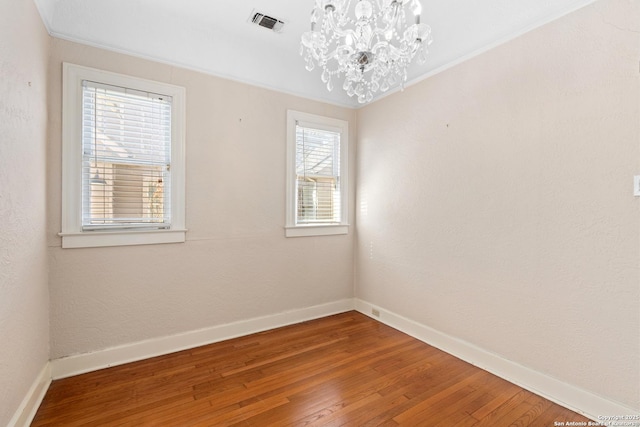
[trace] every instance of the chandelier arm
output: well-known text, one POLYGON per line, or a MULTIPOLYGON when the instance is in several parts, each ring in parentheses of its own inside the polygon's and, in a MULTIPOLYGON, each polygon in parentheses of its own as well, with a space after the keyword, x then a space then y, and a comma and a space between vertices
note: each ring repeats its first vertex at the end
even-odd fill
POLYGON ((325 11, 325 15, 327 18, 327 20, 332 31, 334 31, 338 36, 343 37, 346 35, 345 31, 344 31, 337 25, 335 15, 335 11, 333 10, 327 10, 329 11, 325 11))
POLYGON ((400 15, 400 10, 402 7, 402 3, 398 1, 393 1, 390 6, 391 7, 393 8, 393 14, 392 18, 389 22, 389 28, 392 28, 397 25, 398 20, 400 15))
POLYGON ((399 10, 402 4, 398 2, 393 2, 391 6, 395 9, 394 11, 393 18, 389 21, 382 20, 386 23, 386 27, 382 28, 376 27, 373 32, 374 35, 379 36, 384 36, 386 32, 393 31, 393 28, 397 26, 398 20, 400 16, 399 10))
POLYGON ((412 55, 410 50, 404 49, 399 48, 390 44, 388 44, 389 50, 390 63, 396 63, 400 60, 407 57, 407 56, 411 57, 412 55))
POLYGON ((354 41, 356 38, 356 31, 352 29, 348 29, 344 30, 341 30, 340 33, 336 32, 336 34, 340 35, 340 37, 346 37, 347 35, 351 37, 354 41))
POLYGON ((375 28, 372 35, 380 36, 384 36, 384 34, 391 30, 392 30, 395 25, 395 23, 389 22, 386 27, 382 28, 376 27, 375 28))
POLYGON ((336 59, 336 61, 338 57, 337 53, 337 49, 333 51, 332 52, 327 54, 326 57, 327 59, 331 58, 332 59, 336 59))
POLYGON ((390 48, 396 49, 395 46, 391 45, 392 44, 385 42, 381 41, 377 43, 371 48, 372 53, 377 54, 379 49, 382 47, 387 46, 390 48))

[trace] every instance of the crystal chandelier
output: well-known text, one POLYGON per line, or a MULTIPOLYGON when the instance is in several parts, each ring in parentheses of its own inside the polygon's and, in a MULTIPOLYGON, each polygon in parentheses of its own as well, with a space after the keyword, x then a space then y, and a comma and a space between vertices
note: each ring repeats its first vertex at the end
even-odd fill
POLYGON ((344 76, 343 88, 350 97, 356 96, 359 103, 369 102, 378 91, 384 92, 400 82, 403 89, 407 78, 407 68, 417 54, 420 64, 426 61, 427 46, 432 42, 430 26, 420 23, 421 3, 417 0, 315 0, 315 6, 311 14, 311 30, 303 34, 301 44, 301 53, 306 61, 306 69, 312 71, 316 65, 322 69, 321 78, 330 92, 333 88, 335 79, 340 81, 344 76))

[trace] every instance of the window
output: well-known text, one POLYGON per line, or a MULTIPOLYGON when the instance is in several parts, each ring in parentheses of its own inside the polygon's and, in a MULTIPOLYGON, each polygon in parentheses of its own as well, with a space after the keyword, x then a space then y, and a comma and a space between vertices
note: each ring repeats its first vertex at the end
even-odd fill
POLYGON ((64 248, 185 242, 184 207, 184 88, 64 63, 63 114, 63 214, 62 235, 64 248))
POLYGON ((288 129, 287 144, 287 214, 286 237, 317 235, 346 234, 348 230, 347 219, 347 179, 348 125, 346 121, 308 114, 295 111, 288 111, 287 125, 288 129))

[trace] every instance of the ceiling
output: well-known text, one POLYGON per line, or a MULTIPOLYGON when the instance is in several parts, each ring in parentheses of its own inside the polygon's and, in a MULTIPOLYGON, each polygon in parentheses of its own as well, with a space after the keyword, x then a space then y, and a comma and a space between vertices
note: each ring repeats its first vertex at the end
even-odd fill
MULTIPOLYGON (((309 15, 315 0, 35 0, 49 33, 57 37, 175 65, 259 86, 343 106, 358 107, 356 98, 349 98, 338 86, 329 93, 320 79, 320 69, 307 72, 299 52, 301 34, 309 29, 309 15), (278 18, 286 23, 279 34, 248 22, 253 10, 278 18)), ((434 39, 426 65, 413 64, 409 74, 409 84, 420 80, 591 3, 596 0, 421 0, 423 8, 422 21, 431 26, 434 39)))

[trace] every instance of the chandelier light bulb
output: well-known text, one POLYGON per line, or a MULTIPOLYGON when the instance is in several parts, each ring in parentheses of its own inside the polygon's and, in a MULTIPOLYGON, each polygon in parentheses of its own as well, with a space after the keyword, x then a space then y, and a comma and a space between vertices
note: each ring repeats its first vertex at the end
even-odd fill
POLYGON ((361 0, 356 4, 355 11, 355 15, 358 20, 370 19, 373 13, 373 7, 369 0, 361 0))
POLYGON ((411 7, 411 9, 416 19, 416 24, 419 24, 420 18, 420 16, 422 12, 422 7, 419 1, 417 0, 412 0, 411 7))
POLYGON ((407 69, 417 55, 419 64, 426 60, 427 48, 431 43, 431 30, 428 25, 420 23, 422 8, 419 0, 315 0, 315 6, 311 13, 311 30, 302 34, 301 45, 301 55, 305 58, 307 70, 312 71, 317 65, 321 70, 321 79, 330 92, 334 86, 333 79, 344 79, 343 88, 349 96, 355 96, 359 103, 370 102, 378 91, 384 92, 399 83, 403 85, 407 78, 407 69))

